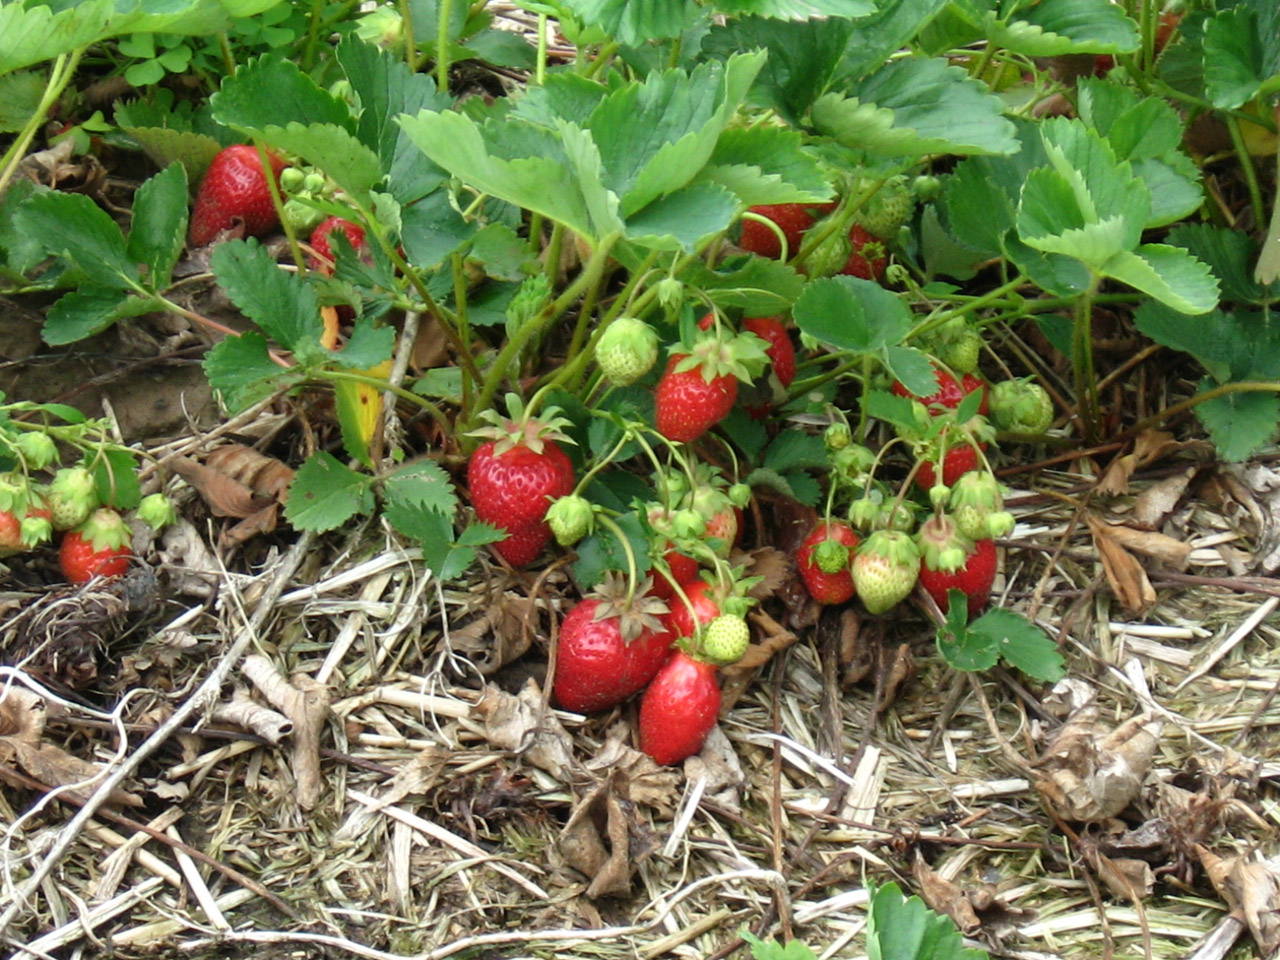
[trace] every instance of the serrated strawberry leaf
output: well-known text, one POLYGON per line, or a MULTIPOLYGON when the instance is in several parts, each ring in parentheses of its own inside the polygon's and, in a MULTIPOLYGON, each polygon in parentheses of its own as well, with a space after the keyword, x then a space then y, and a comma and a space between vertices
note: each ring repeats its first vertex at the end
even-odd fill
POLYGON ((744 260, 740 258, 721 264, 718 270, 712 270, 701 260, 695 260, 679 276, 679 280, 705 292, 717 306, 726 309, 740 309, 746 317, 771 316, 788 311, 804 288, 805 280, 794 268, 778 261, 757 257, 751 257, 744 260))
POLYGON ((626 236, 633 244, 651 249, 694 251, 702 241, 727 229, 739 211, 739 204, 735 196, 719 184, 706 182, 691 185, 659 198, 629 217, 625 225, 626 236))
POLYGON ((325 451, 319 451, 311 456, 300 466, 290 487, 285 516, 295 528, 319 533, 337 528, 358 514, 371 513, 375 504, 372 489, 373 478, 349 468, 325 451))
POLYGON ((987 27, 987 35, 991 42, 1014 52, 1033 57, 1049 57, 1073 54, 1121 54, 1135 51, 1139 44, 1137 24, 1125 14, 1123 9, 1107 0, 1044 0, 1021 10, 1007 21, 992 17, 987 27))
POLYGON ((940 59, 911 58, 890 62, 874 74, 854 85, 848 94, 828 93, 818 98, 810 112, 815 128, 844 146, 882 157, 917 157, 932 153, 971 154, 1010 154, 1019 149, 1014 126, 1003 114, 1003 103, 982 84, 969 78, 963 69, 940 59))
POLYGON ((256 131, 289 123, 333 125, 355 133, 355 122, 345 101, 321 88, 293 62, 275 54, 266 54, 240 65, 234 74, 224 80, 218 92, 211 97, 214 118, 232 128, 256 131))
POLYGON ((778 434, 765 450, 762 460, 762 467, 784 474, 797 468, 824 469, 830 467, 830 459, 821 436, 796 430, 788 430, 778 434))
POLYGON ((294 351, 319 350, 318 343, 323 327, 314 290, 296 274, 282 271, 265 248, 254 239, 227 241, 216 246, 210 265, 219 282, 233 302, 270 337, 286 348, 294 351))
POLYGON ((855 277, 837 276, 809 282, 793 306, 793 317, 801 331, 837 348, 854 352, 869 352, 901 343, 911 327, 910 310, 899 297, 875 283, 855 277))
POLYGON ((107 447, 97 452, 90 466, 99 499, 103 504, 122 511, 136 508, 141 498, 137 458, 131 451, 116 447, 107 447))
MULTIPOLYGON (((1195 407, 1196 415, 1204 425, 1221 459, 1230 462, 1242 462, 1275 440, 1280 419, 1280 396, 1273 392, 1237 392, 1224 394, 1202 402, 1195 407)), ((1205 377, 1199 385, 1201 393, 1220 385, 1205 377)))
POLYGON ((457 509, 458 499, 453 483, 447 472, 432 459, 422 459, 403 465, 383 478, 383 497, 387 506, 395 505, 403 509, 428 510, 452 517, 457 509))
POLYGON ((1168 232, 1166 239, 1170 244, 1187 249, 1195 257, 1208 265, 1211 271, 1220 281, 1222 300, 1230 302, 1260 304, 1273 302, 1280 293, 1273 285, 1260 285, 1253 276, 1253 267, 1258 255, 1258 244, 1247 232, 1203 223, 1183 223, 1168 232))
POLYGON ((1213 309, 1219 301, 1219 283, 1207 266, 1182 248, 1161 244, 1143 244, 1133 251, 1120 251, 1102 264, 1099 272, 1129 285, 1184 313, 1203 314, 1213 309))
POLYGON ((117 320, 117 311, 129 299, 129 295, 115 288, 92 285, 87 285, 63 296, 48 310, 41 332, 43 341, 53 347, 77 342, 108 329, 117 320))
POLYGON ((921 351, 912 347, 890 346, 885 349, 884 358, 885 365, 891 375, 900 382, 914 395, 918 397, 931 396, 937 389, 937 382, 933 365, 929 357, 921 351))
POLYGON ((975 648, 987 649, 1027 675, 1044 682, 1055 682, 1065 676, 1065 662, 1057 646, 1040 628, 1023 616, 1010 610, 999 608, 988 611, 967 626, 966 641, 975 648))
POLYGON ((815 202, 830 199, 832 192, 815 158, 803 149, 803 137, 800 132, 777 126, 759 126, 744 128, 730 128, 722 132, 708 161, 698 178, 719 183, 734 192, 744 206, 793 202, 815 202))
POLYGON ((869 960, 987 960, 985 951, 964 947, 962 936, 950 918, 931 910, 919 896, 906 897, 896 883, 890 883, 872 890, 867 928, 867 953, 869 960))
POLYGON ((1280 89, 1280 8, 1267 0, 1247 0, 1228 9, 1222 9, 1205 22, 1203 41, 1204 78, 1206 93, 1215 106, 1225 109, 1235 108, 1260 95, 1267 95, 1280 89))
POLYGON ((391 358, 394 345, 396 332, 392 327, 381 324, 366 316, 362 316, 355 322, 348 340, 340 350, 326 352, 336 367, 357 370, 371 369, 391 358))
POLYGON ((792 940, 785 944, 780 944, 776 940, 762 941, 744 928, 738 933, 748 945, 752 956, 756 960, 816 960, 815 955, 809 947, 799 940, 792 940))
POLYGON ((269 357, 267 340, 258 332, 249 332, 237 337, 229 337, 214 346, 205 356, 203 368, 212 388, 220 394, 229 410, 236 412, 248 407, 285 386, 299 382, 305 378, 305 371, 298 368, 282 368, 269 357))
POLYGON ((622 44, 639 46, 650 40, 680 37, 687 22, 696 11, 689 0, 560 0, 563 5, 585 24, 597 27, 622 44))
POLYGON ((86 195, 52 191, 32 196, 14 212, 19 228, 41 239, 46 250, 74 265, 98 286, 122 291, 141 289, 139 271, 127 253, 125 241, 120 228, 110 215, 86 195))
POLYGON ((135 262, 147 266, 145 281, 151 289, 163 289, 169 285, 173 269, 184 248, 188 219, 188 186, 186 172, 181 164, 173 163, 141 185, 135 195, 131 225, 126 247, 128 256, 135 262))
MULTIPOLYGON (((866 395, 865 410, 869 417, 886 422, 902 432, 918 433, 922 423, 916 418, 916 405, 911 399, 880 390, 873 390, 866 395)), ((937 383, 931 380, 932 387, 926 390, 930 394, 937 383)))
POLYGON ((976 672, 989 669, 999 661, 1000 650, 997 644, 981 634, 972 634, 968 624, 968 598, 962 591, 951 589, 948 593, 948 608, 944 624, 937 629, 936 638, 938 650, 952 668, 967 672, 976 672))

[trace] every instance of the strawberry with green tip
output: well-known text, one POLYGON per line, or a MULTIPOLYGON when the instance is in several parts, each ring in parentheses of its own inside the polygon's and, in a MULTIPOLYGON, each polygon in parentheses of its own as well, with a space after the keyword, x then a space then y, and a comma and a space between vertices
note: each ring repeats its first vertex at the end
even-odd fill
POLYGON ((941 341, 935 349, 937 360, 957 374, 974 374, 978 367, 982 347, 984 343, 982 336, 975 330, 967 329, 958 334, 955 338, 941 341))
POLYGON ((893 530, 878 530, 868 536, 857 549, 851 566, 856 592, 869 612, 876 615, 886 612, 908 596, 917 582, 920 568, 920 555, 914 540, 907 532, 893 530))
POLYGON ((949 590, 959 590, 967 596, 969 617, 973 617, 987 605, 998 567, 998 552, 992 539, 982 539, 972 543, 958 534, 945 549, 931 553, 926 551, 920 568, 919 581, 944 614, 949 610, 949 590), (934 559, 934 565, 929 564, 931 554, 934 559))
POLYGON ((650 371, 658 359, 659 347, 658 335, 651 326, 638 318, 628 317, 619 317, 612 322, 600 336, 595 349, 596 361, 603 375, 615 386, 627 386, 641 379, 650 371))
POLYGON ((68 582, 78 584, 85 583, 97 576, 114 577, 125 574, 132 556, 130 548, 131 534, 119 513, 106 507, 96 509, 85 522, 63 538, 59 551, 59 562, 63 575, 68 582))
POLYGON ((842 604, 851 599, 855 591, 851 567, 852 552, 859 545, 859 537, 846 523, 831 520, 818 523, 801 544, 796 555, 797 568, 811 597, 820 604, 828 605, 842 604))
POLYGON ((715 665, 696 658, 681 649, 676 649, 651 682, 642 696, 639 714, 639 748, 658 764, 669 765, 678 763, 699 752, 717 721, 721 703, 721 694, 717 679, 715 665))
POLYGON ((580 494, 571 494, 553 501, 547 511, 546 520, 558 544, 565 547, 571 547, 593 530, 595 517, 593 504, 580 494))
POLYGON ((512 395, 507 398, 511 417, 503 418, 493 410, 481 415, 493 425, 475 430, 471 435, 490 438, 469 457, 467 477, 472 504, 479 520, 507 530, 508 537, 494 545, 496 551, 514 567, 524 566, 536 558, 553 534, 545 518, 552 500, 572 494, 575 484, 572 464, 559 442, 573 442, 561 431, 566 422, 550 407, 542 421, 528 416, 517 396, 512 395))

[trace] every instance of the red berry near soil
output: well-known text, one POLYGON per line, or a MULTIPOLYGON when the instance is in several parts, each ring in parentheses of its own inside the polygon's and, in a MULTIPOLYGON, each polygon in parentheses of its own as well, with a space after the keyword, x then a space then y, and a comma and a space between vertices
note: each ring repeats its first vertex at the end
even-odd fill
POLYGON ((473 431, 473 435, 494 437, 476 449, 469 459, 467 475, 468 488, 477 517, 482 521, 507 530, 508 538, 494 545, 495 549, 514 566, 522 566, 533 560, 551 537, 551 529, 544 520, 551 501, 572 494, 575 484, 572 463, 555 439, 565 439, 558 429, 561 419, 555 418, 545 421, 522 417, 516 401, 512 419, 503 418, 490 410, 486 417, 496 425, 473 431))
MULTIPOLYGON (((794 256, 799 247, 804 233, 814 222, 815 218, 809 207, 796 203, 751 206, 747 211, 765 217, 778 225, 786 238, 789 257, 794 256)), ((739 247, 764 257, 780 259, 782 252, 778 237, 767 225, 751 219, 743 218, 739 247)))
POLYGON ((641 701, 639 719, 639 748, 657 763, 665 765, 676 764, 697 753, 716 724, 721 703, 721 695, 716 676, 716 666, 695 659, 677 648, 646 689, 641 701))
POLYGON ((849 235, 850 251, 847 259, 839 273, 875 282, 879 281, 888 263, 888 256, 883 243, 859 224, 853 224, 849 235))
MULTIPOLYGON (((977 469, 979 464, 978 451, 969 443, 961 443, 948 449, 944 456, 943 461, 941 482, 949 487, 954 485, 963 475, 977 469)), ((926 461, 921 462, 915 478, 916 484, 923 490, 928 491, 939 482, 936 461, 926 461)), ((987 444, 979 444, 984 450, 987 444)))
MULTIPOLYGON (((553 691, 557 703, 565 709, 585 713, 608 709, 640 690, 652 679, 666 660, 673 638, 655 612, 643 612, 643 604, 657 602, 643 597, 629 614, 624 614, 620 603, 604 597, 590 597, 576 605, 565 618, 560 629, 553 691)), ((658 603, 650 610, 665 611, 665 605, 658 603)), ((618 588, 612 585, 609 590, 616 592, 618 588)))
POLYGON ((968 597, 968 611, 971 617, 981 610, 988 603, 998 564, 997 550, 993 539, 984 539, 976 542, 965 558, 963 566, 953 570, 939 569, 930 569, 927 563, 922 562, 919 577, 920 583, 933 598, 945 614, 949 607, 948 590, 954 589, 962 592, 968 597))
POLYGON ((680 372, 675 369, 689 355, 677 354, 671 357, 655 391, 655 428, 670 440, 691 442, 716 425, 728 415, 737 397, 739 380, 731 374, 715 376, 705 380, 702 366, 680 372))
POLYGON ((64 537, 59 552, 60 567, 65 578, 72 583, 84 583, 96 576, 112 577, 121 575, 127 571, 131 557, 130 545, 131 533, 120 515, 110 508, 98 508, 84 524, 64 537))
POLYGON ((0 511, 0 557, 6 557, 21 552, 25 549, 21 534, 21 520, 16 517, 11 510, 0 511))
POLYGON ((798 569, 808 591, 814 600, 823 605, 842 604, 851 599, 855 590, 850 564, 852 550, 859 545, 859 537, 847 524, 837 521, 819 522, 803 541, 796 555, 798 569), (814 553, 823 542, 832 542, 844 548, 846 552, 845 563, 839 569, 831 572, 825 571, 815 562, 814 553))
POLYGON ((670 608, 669 623, 672 632, 676 638, 686 638, 694 636, 698 625, 708 623, 721 614, 720 606, 713 594, 713 589, 710 584, 703 580, 697 580, 683 586, 688 605, 678 594, 669 601, 670 608))
POLYGON ((794 345, 780 316, 747 318, 743 320, 742 327, 767 342, 766 352, 772 364, 774 372, 782 386, 786 388, 793 382, 796 372, 796 358, 794 345))
POLYGON ((329 238, 334 230, 340 230, 358 253, 367 249, 364 229, 359 225, 340 217, 330 216, 324 220, 315 228, 310 237, 309 244, 319 256, 324 258, 324 262, 312 257, 311 268, 328 272, 332 269, 329 265, 333 263, 335 259, 329 238))
MULTIPOLYGON (((257 149, 252 145, 234 145, 224 149, 214 158, 199 187, 191 217, 188 239, 192 246, 203 246, 211 242, 220 233, 242 222, 246 236, 260 236, 266 234, 279 223, 257 149)), ((273 176, 278 177, 285 164, 281 158, 267 153, 273 176)))
MULTIPOLYGON (((982 398, 978 412, 985 416, 989 411, 989 389, 985 381, 972 374, 964 374, 959 381, 945 370, 935 364, 934 369, 938 390, 929 396, 918 398, 936 415, 940 412, 937 408, 955 409, 967 395, 976 390, 983 390, 982 398)), ((909 397, 915 396, 901 382, 895 380, 891 387, 891 392, 898 396, 909 397)))

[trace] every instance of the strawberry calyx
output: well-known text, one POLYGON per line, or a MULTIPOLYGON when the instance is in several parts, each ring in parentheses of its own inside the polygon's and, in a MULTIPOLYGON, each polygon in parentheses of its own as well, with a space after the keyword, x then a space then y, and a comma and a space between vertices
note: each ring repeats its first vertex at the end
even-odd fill
POLYGON ((651 593, 652 579, 646 579, 633 590, 626 575, 611 570, 590 594, 599 600, 592 616, 596 621, 618 618, 620 635, 625 643, 630 643, 642 635, 645 631, 660 632, 665 630, 664 615, 670 612, 669 604, 651 593))
POLYGON ((94 511, 86 521, 75 530, 82 540, 90 545, 95 553, 107 551, 117 551, 131 543, 132 535, 130 530, 119 513, 110 507, 100 507, 94 511))
POLYGON ((929 570, 949 572, 954 572, 964 567, 968 554, 972 551, 973 541, 958 530, 954 521, 944 513, 933 513, 921 526, 916 535, 916 541, 922 562, 929 570))
POLYGON ((831 536, 821 541, 813 548, 812 559, 814 564, 821 572, 829 574, 837 573, 848 567, 851 557, 851 552, 848 546, 831 536))
POLYGON ((570 421, 561 415, 558 407, 547 407, 540 418, 533 417, 517 394, 509 393, 506 398, 509 415, 505 417, 494 410, 485 410, 479 416, 490 424, 469 431, 467 435, 494 441, 493 454, 498 456, 518 446, 525 446, 536 453, 543 453, 547 441, 577 444, 574 440, 564 432, 570 421))
POLYGON ((672 357, 679 357, 673 368, 675 372, 682 373, 694 370, 700 370, 704 382, 709 383, 718 378, 729 376, 748 384, 762 373, 769 361, 766 342, 754 333, 744 332, 727 337, 722 331, 719 335, 713 332, 695 337, 688 347, 687 352, 673 353, 672 357))

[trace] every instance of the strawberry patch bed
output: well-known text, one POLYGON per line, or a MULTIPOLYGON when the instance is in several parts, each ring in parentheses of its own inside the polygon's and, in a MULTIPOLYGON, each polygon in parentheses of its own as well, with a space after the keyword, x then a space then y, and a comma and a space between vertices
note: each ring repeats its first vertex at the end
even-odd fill
POLYGON ((161 7, 0 1, 0 822, 0 941, 8 956, 627 957, 773 960, 1272 956, 1280 948, 1275 727, 1280 550, 1277 138, 1280 14, 1265 0, 543 0, 342 4, 185 0, 161 7))

